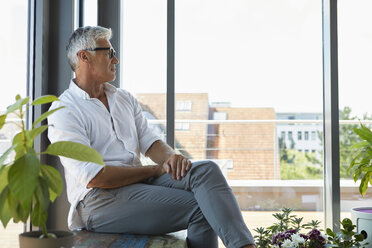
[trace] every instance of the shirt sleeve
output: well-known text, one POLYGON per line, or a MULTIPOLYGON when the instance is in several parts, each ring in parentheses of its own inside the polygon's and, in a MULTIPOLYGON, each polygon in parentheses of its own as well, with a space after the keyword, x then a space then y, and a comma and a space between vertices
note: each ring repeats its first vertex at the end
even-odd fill
MULTIPOLYGON (((90 141, 85 128, 82 118, 79 118, 78 114, 67 107, 66 107, 57 111, 48 117, 48 124, 50 125, 48 129, 48 137, 51 143, 54 143, 60 141, 70 141, 80 143, 85 145, 90 146, 90 141)), ((61 162, 68 174, 74 177, 82 186, 87 187, 88 183, 94 178, 103 167, 101 165, 89 162, 84 162, 60 156, 61 162)), ((50 109, 54 109, 63 105, 59 102, 54 102, 50 109)))
POLYGON ((133 97, 134 105, 134 113, 135 123, 137 130, 140 152, 145 155, 147 151, 154 142, 161 139, 159 135, 156 133, 154 129, 150 127, 146 118, 142 111, 142 109, 138 101, 133 97))

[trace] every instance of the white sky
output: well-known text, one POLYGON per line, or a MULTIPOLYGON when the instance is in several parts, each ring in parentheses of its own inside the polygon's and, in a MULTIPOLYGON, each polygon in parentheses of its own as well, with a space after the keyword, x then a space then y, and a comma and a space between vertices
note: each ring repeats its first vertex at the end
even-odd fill
MULTIPOLYGON (((211 101, 227 101, 238 107, 273 107, 278 112, 322 112, 322 51, 321 0, 176 0, 176 92, 208 92, 211 101)), ((166 0, 128 0, 124 2, 124 37, 121 62, 123 87, 135 93, 152 92, 166 92, 166 0)), ((350 106, 355 113, 371 112, 368 102, 372 83, 372 0, 339 0, 339 59, 340 107, 350 106)), ((2 78, 0 96, 0 110, 12 102, 17 93, 25 94, 26 70, 27 12, 25 0, 2 1, 0 12, 0 20, 2 31, 0 35, 1 58, 0 71, 2 78)), ((87 14, 95 11, 88 9, 87 14)))

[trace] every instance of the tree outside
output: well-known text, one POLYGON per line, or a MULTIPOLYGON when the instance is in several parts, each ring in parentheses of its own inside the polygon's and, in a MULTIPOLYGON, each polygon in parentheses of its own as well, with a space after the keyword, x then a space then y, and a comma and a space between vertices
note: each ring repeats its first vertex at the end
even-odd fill
MULTIPOLYGON (((294 140, 291 143, 291 147, 287 148, 285 142, 283 142, 282 138, 279 138, 280 159, 281 169, 281 175, 283 180, 312 179, 321 179, 323 176, 323 152, 318 152, 318 156, 314 153, 305 153, 295 150, 294 140)), ((339 132, 340 160, 340 179, 353 179, 347 172, 347 169, 355 154, 356 150, 352 150, 351 147, 362 140, 353 132, 353 128, 358 128, 360 124, 341 124, 339 132)), ((347 106, 340 110, 339 117, 340 120, 358 120, 358 118, 352 114, 352 109, 347 106)), ((364 114, 362 120, 372 120, 372 115, 364 114)), ((323 133, 318 131, 319 140, 321 140, 321 144, 323 147, 323 133)))

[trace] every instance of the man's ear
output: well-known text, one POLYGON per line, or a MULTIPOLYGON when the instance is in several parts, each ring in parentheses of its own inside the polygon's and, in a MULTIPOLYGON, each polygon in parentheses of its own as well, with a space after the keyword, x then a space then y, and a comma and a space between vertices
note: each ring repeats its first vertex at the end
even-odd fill
POLYGON ((83 60, 81 61, 88 63, 89 61, 89 57, 87 53, 88 52, 83 51, 79 51, 78 54, 79 60, 83 60))

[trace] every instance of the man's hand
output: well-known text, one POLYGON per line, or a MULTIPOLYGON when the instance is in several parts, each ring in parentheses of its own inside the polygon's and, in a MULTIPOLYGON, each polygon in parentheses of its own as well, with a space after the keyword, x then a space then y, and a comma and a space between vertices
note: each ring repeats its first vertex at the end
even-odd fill
POLYGON ((169 157, 169 158, 163 165, 163 167, 166 173, 171 174, 173 179, 181 180, 182 178, 186 176, 187 172, 190 170, 191 166, 191 161, 183 156, 183 155, 174 154, 169 157))

